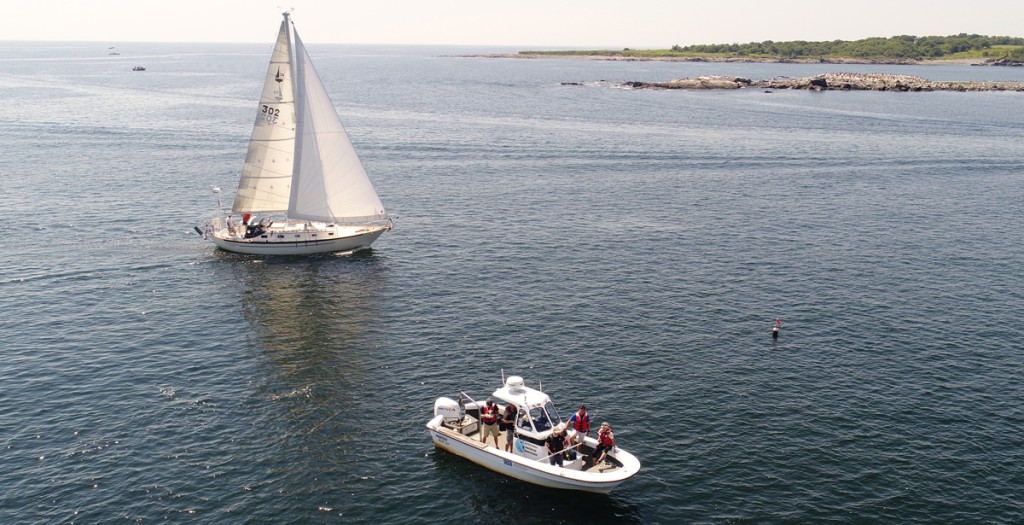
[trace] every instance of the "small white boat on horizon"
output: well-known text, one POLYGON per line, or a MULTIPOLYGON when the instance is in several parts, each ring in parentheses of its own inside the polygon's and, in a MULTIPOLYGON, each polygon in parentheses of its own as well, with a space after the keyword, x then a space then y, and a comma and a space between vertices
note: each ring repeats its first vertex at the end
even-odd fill
MULTIPOLYGON (((490 397, 498 402, 499 409, 503 411, 508 404, 513 404, 518 409, 511 452, 505 451, 506 432, 500 432, 498 449, 480 441, 482 430, 480 411, 482 405, 463 393, 458 401, 445 397, 437 398, 434 407, 434 416, 426 425, 436 447, 469 460, 493 471, 524 481, 547 487, 606 494, 640 470, 640 462, 635 456, 617 446, 608 452, 606 463, 594 466, 592 455, 598 443, 595 438, 586 437, 574 459, 565 460, 562 466, 550 464, 545 442, 555 428, 564 425, 549 397, 541 391, 525 386, 522 376, 509 376, 502 387, 495 390, 490 397)), ((575 432, 570 428, 567 435, 571 438, 575 432)))

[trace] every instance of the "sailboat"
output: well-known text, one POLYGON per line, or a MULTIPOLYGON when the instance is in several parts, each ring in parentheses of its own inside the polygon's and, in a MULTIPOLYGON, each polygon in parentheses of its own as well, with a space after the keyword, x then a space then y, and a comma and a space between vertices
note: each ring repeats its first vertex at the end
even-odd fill
MULTIPOLYGON (((198 232, 221 249, 239 253, 295 255, 337 252, 351 252, 369 247, 383 232, 391 229, 393 225, 362 165, 306 49, 286 11, 271 57, 244 165, 231 212, 211 219, 198 232), (237 213, 242 223, 233 219, 237 213)), ((220 188, 214 188, 220 208, 220 188)))

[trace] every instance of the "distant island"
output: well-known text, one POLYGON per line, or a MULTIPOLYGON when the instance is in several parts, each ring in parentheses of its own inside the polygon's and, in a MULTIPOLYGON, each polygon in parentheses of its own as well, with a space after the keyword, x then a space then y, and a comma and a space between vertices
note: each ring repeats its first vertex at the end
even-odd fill
POLYGON ((684 46, 673 45, 670 49, 643 50, 637 49, 599 50, 523 51, 511 54, 474 55, 498 58, 572 58, 606 60, 721 62, 752 62, 870 64, 916 64, 934 62, 952 62, 1000 66, 1024 66, 1024 38, 960 34, 949 36, 927 36, 921 37, 905 35, 886 38, 876 37, 853 41, 795 41, 779 42, 767 41, 742 44, 711 44, 684 46))
MULTIPOLYGON (((1011 91, 1024 92, 1024 82, 969 82, 935 81, 907 75, 867 73, 827 73, 814 76, 797 78, 779 78, 760 80, 752 80, 740 77, 714 76, 705 76, 679 79, 662 82, 645 82, 633 81, 621 83, 619 86, 636 89, 725 89, 758 88, 767 91, 783 89, 822 91, 828 90, 857 91, 861 90, 910 92, 931 91, 1011 91)), ((566 82, 562 85, 583 85, 582 83, 566 82)))

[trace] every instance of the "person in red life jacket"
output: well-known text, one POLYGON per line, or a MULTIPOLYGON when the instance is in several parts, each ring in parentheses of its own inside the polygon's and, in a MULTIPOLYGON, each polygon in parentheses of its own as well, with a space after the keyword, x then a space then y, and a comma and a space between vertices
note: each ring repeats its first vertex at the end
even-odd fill
POLYGON ((486 443, 487 436, 493 435, 495 448, 499 448, 498 439, 500 433, 498 425, 499 408, 489 397, 480 411, 480 418, 482 423, 481 438, 481 442, 486 443))
POLYGON ((566 425, 571 427, 575 430, 575 434, 570 439, 570 445, 583 444, 585 437, 589 434, 590 428, 590 419, 587 413, 585 406, 581 404, 577 412, 573 413, 569 418, 566 425))
POLYGON ((563 466, 564 457, 567 444, 564 432, 565 427, 561 425, 557 425, 545 441, 545 445, 549 458, 548 458, 551 465, 563 466))
POLYGON ((594 453, 594 457, 597 458, 595 464, 599 465, 604 462, 609 451, 614 451, 615 443, 612 429, 607 422, 602 422, 598 434, 598 444, 594 453))

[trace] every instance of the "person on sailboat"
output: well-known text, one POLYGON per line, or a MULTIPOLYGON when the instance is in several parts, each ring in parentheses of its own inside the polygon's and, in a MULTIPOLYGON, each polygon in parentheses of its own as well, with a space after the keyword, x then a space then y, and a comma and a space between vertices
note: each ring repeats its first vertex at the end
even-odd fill
POLYGON ((264 228, 263 219, 257 223, 251 221, 246 227, 244 238, 248 239, 258 237, 263 234, 265 230, 264 228))

